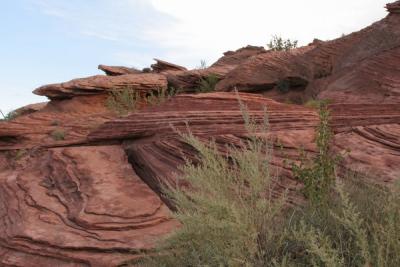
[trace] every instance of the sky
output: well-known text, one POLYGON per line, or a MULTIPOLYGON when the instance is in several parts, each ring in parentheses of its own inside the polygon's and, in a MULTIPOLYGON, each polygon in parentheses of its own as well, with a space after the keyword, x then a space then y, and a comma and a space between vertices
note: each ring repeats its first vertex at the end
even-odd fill
POLYGON ((67 81, 75 78, 101 74, 97 68, 98 64, 117 65, 141 68, 146 67, 153 63, 153 58, 158 58, 191 68, 201 65, 199 61, 204 60, 210 65, 226 51, 234 50, 247 45, 265 46, 274 34, 299 41, 299 45, 306 45, 314 39, 329 40, 361 29, 382 18, 387 14, 384 6, 389 0, 222 0, 2 0, 0 12, 0 110, 9 111, 27 104, 46 101, 46 98, 33 95, 31 91, 42 85, 67 81))

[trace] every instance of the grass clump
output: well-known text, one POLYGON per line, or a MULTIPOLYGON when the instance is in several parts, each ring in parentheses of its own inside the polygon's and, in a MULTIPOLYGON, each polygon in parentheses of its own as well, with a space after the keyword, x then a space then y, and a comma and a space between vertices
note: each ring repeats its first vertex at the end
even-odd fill
POLYGON ((298 41, 297 40, 293 40, 287 39, 286 40, 281 37, 275 34, 267 45, 268 49, 274 51, 288 51, 297 47, 298 43, 298 41))
POLYGON ((1 120, 5 121, 10 121, 14 119, 19 116, 18 112, 14 111, 8 112, 7 114, 3 113, 0 109, 0 114, 1 114, 3 118, 1 119, 0 118, 0 122, 1 120))
POLYGON ((280 197, 271 198, 276 178, 272 176, 270 167, 271 157, 271 147, 265 139, 257 138, 255 133, 263 132, 268 126, 267 119, 260 129, 245 111, 244 118, 250 137, 239 147, 229 146, 227 155, 219 153, 215 142, 203 143, 190 133, 182 135, 183 139, 198 151, 198 159, 194 162, 188 160, 182 170, 184 179, 191 183, 191 188, 182 189, 178 186, 170 185, 163 190, 176 207, 175 217, 183 226, 161 241, 159 247, 140 264, 147 266, 361 266, 400 266, 400 185, 391 190, 361 181, 356 177, 348 176, 344 179, 339 179, 335 173, 337 158, 329 153, 328 146, 332 135, 328 123, 329 112, 323 106, 320 111, 321 122, 317 130, 318 155, 310 161, 303 159, 300 164, 293 166, 295 176, 305 183, 303 192, 307 200, 305 204, 293 207, 287 205, 285 194, 280 197))
POLYGON ((135 111, 138 107, 138 101, 140 98, 140 96, 138 92, 131 88, 126 88, 122 89, 114 89, 109 92, 109 95, 106 101, 106 104, 107 108, 114 112, 115 112, 120 115, 125 115, 129 113, 130 112, 135 111))
POLYGON ((209 75, 205 77, 200 79, 198 89, 197 87, 196 92, 200 93, 204 93, 211 92, 215 91, 215 87, 219 80, 219 77, 215 74, 209 74, 209 75))
POLYGON ((65 131, 63 130, 55 130, 51 132, 51 137, 56 141, 60 141, 65 140, 65 131))
POLYGON ((331 100, 327 99, 311 99, 304 103, 304 107, 305 106, 310 108, 319 109, 322 107, 326 106, 331 103, 331 100))
POLYGON ((111 90, 108 97, 106 101, 106 105, 108 109, 116 113, 121 116, 126 115, 131 112, 134 112, 142 106, 147 104, 150 105, 157 105, 162 103, 167 100, 179 92, 172 87, 167 89, 165 88, 155 90, 150 92, 145 95, 140 93, 134 89, 130 88, 118 89, 111 90))

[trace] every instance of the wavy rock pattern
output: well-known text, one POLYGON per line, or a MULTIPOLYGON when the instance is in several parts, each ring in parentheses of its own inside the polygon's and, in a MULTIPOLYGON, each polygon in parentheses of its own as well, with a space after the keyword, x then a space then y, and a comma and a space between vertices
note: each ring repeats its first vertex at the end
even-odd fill
MULTIPOLYGON (((180 173, 178 167, 184 163, 183 157, 194 158, 196 153, 191 147, 182 142, 178 132, 186 132, 188 127, 193 134, 203 140, 215 139, 220 146, 220 150, 224 152, 225 144, 240 145, 249 133, 244 126, 243 115, 236 95, 229 93, 212 93, 196 95, 180 95, 159 106, 149 108, 124 118, 107 122, 89 135, 90 141, 124 140, 124 147, 128 155, 130 163, 134 166, 135 170, 146 183, 157 192, 160 192, 160 185, 175 182, 176 173, 180 173)), ((284 177, 277 189, 289 188, 294 192, 299 186, 298 182, 290 178, 288 167, 283 164, 283 158, 290 158, 295 159, 298 155, 298 148, 303 147, 311 153, 316 149, 313 143, 314 129, 318 122, 318 117, 314 111, 300 106, 286 105, 260 96, 249 94, 239 94, 240 99, 247 107, 251 116, 260 122, 264 119, 264 108, 268 108, 268 115, 270 126, 268 137, 276 145, 276 152, 272 164, 275 168, 274 173, 278 176, 284 177)), ((260 135, 266 134, 259 131, 260 135)))
POLYGON ((0 150, 23 149, 32 149, 36 147, 51 147, 85 143, 87 134, 93 129, 116 116, 106 108, 105 103, 107 95, 102 95, 82 96, 71 99, 51 101, 41 110, 27 115, 23 115, 11 121, 5 122, 0 122, 0 150), (53 136, 55 132, 64 134, 62 140, 58 140, 53 136))
MULTIPOLYGON (((241 91, 256 91, 278 100, 289 100, 301 102, 314 97, 331 100, 338 103, 374 103, 383 101, 387 103, 400 103, 400 70, 399 66, 400 58, 400 14, 392 12, 389 16, 365 29, 335 40, 326 42, 315 42, 307 46, 285 52, 272 52, 260 54, 249 59, 227 74, 223 80, 218 83, 217 87, 218 91, 228 91, 236 88, 241 91)), ((398 5, 394 3, 393 8, 398 5)))
POLYGON ((46 85, 34 90, 34 93, 38 95, 46 96, 51 99, 57 99, 70 98, 74 96, 100 94, 115 89, 123 89, 127 88, 134 89, 138 91, 146 91, 144 92, 160 89, 167 88, 167 80, 164 75, 145 73, 147 74, 129 74, 114 76, 107 76, 99 75, 86 78, 76 79, 64 83, 56 84, 46 85))
POLYGON ((19 159, 16 169, 0 168, 1 214, 0 240, 1 266, 115 266, 123 261, 137 257, 144 251, 154 246, 154 241, 177 226, 176 222, 170 218, 169 210, 153 191, 149 189, 135 173, 128 163, 124 151, 118 146, 97 146, 91 147, 57 148, 37 152, 33 155, 19 159))

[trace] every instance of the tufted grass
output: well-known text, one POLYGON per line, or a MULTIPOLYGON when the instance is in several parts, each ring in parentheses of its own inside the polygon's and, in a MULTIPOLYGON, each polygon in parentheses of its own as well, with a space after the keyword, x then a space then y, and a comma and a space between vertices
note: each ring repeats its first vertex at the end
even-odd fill
POLYGON ((164 88, 151 91, 145 95, 141 94, 133 88, 128 87, 121 89, 114 89, 109 92, 109 95, 106 101, 106 107, 120 116, 126 115, 137 110, 144 105, 156 105, 160 104, 164 102, 174 95, 179 92, 172 87, 167 89, 164 88))

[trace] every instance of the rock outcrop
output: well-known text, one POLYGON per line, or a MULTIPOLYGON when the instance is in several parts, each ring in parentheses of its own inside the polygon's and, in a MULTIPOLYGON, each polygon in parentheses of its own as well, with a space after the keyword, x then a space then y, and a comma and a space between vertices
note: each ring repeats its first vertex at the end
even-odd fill
POLYGON ((400 12, 400 1, 395 1, 397 2, 391 3, 386 5, 386 7, 389 13, 395 14, 395 13, 399 14, 400 12))
POLYGON ((285 52, 277 52, 263 53, 249 59, 227 74, 223 80, 217 86, 217 90, 228 91, 236 88, 241 91, 261 92, 268 96, 278 100, 289 100, 303 102, 312 98, 328 99, 340 103, 374 103, 378 102, 399 103, 400 70, 398 66, 400 59, 400 14, 395 13, 398 2, 388 6, 391 14, 382 20, 360 31, 332 41, 322 42, 315 42, 307 46, 285 52))
POLYGON ((35 90, 36 94, 47 96, 51 100, 46 104, 21 108, 17 118, 0 123, 0 266, 27 267, 46 266, 122 266, 124 262, 136 259, 153 250, 156 241, 177 228, 179 224, 171 215, 171 202, 160 193, 161 187, 178 181, 184 185, 191 186, 177 178, 186 159, 196 159, 196 151, 180 136, 189 130, 202 141, 214 140, 220 152, 225 154, 228 143, 239 146, 250 136, 244 125, 243 104, 258 124, 264 122, 266 108, 269 121, 269 132, 257 131, 257 136, 268 139, 273 147, 271 163, 276 195, 288 189, 290 201, 294 204, 304 201, 299 191, 303 184, 294 178, 285 160, 298 161, 301 148, 312 155, 316 152, 315 129, 319 122, 317 110, 301 104, 310 99, 330 99, 330 124, 333 131, 331 150, 337 153, 347 153, 340 165, 340 172, 357 172, 363 178, 389 187, 400 175, 400 24, 399 1, 386 5, 390 14, 382 20, 360 31, 329 42, 316 40, 307 46, 285 52, 266 51, 263 47, 249 46, 227 53, 208 68, 191 70, 158 59, 149 74, 123 67, 99 66, 106 74, 41 87, 35 90), (105 106, 110 91, 133 89, 144 95, 156 90, 171 88, 180 89, 178 95, 167 97, 161 103, 144 106, 124 117, 118 117, 105 106), (201 80, 211 75, 218 76, 217 92, 194 94, 201 80))
POLYGON ((116 76, 107 76, 99 75, 86 78, 76 79, 64 83, 47 85, 34 90, 35 94, 43 96, 46 96, 51 99, 62 99, 74 97, 74 96, 87 95, 106 93, 111 90, 116 89, 125 89, 127 88, 146 92, 154 90, 167 88, 167 80, 164 75, 147 73, 145 74, 128 74, 116 76))
POLYGON ((134 68, 130 68, 121 66, 115 66, 99 65, 98 68, 106 73, 106 75, 111 76, 117 76, 127 74, 138 74, 142 73, 141 71, 134 68))
POLYGON ((187 70, 185 67, 181 66, 168 62, 158 59, 153 59, 157 62, 156 63, 151 65, 151 69, 152 68, 154 72, 159 73, 167 71, 185 71, 187 70))
POLYGON ((126 155, 120 146, 96 146, 88 147, 83 146, 68 148, 56 148, 28 153, 11 161, 14 167, 1 165, 0 172, 1 223, 0 232, 0 266, 105 266, 116 266, 127 260, 131 260, 141 255, 143 251, 153 247, 156 240, 179 225, 171 218, 168 209, 160 199, 136 174, 128 163, 126 155))

